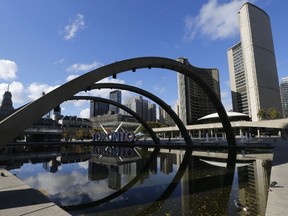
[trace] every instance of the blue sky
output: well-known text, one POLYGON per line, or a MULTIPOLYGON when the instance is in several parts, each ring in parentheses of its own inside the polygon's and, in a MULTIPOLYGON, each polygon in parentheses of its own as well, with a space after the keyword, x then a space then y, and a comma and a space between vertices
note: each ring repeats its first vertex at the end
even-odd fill
MULTIPOLYGON (((88 0, 84 1, 78 0, 31 0, 27 1, 19 0, 0 0, 0 98, 7 89, 8 84, 13 96, 13 104, 15 108, 40 97, 43 91, 47 92, 84 73, 103 65, 130 58, 146 56, 159 56, 174 59, 178 57, 187 57, 191 64, 198 67, 218 68, 220 75, 220 84, 222 101, 227 110, 232 109, 227 58, 227 49, 237 43, 240 39, 237 13, 242 4, 248 1, 238 0, 203 0, 199 1, 185 0, 123 0, 119 1, 113 0, 98 1, 88 0)), ((109 78, 105 80, 133 85, 143 88, 157 95, 173 107, 178 98, 176 73, 159 69, 147 70, 139 70, 135 73, 128 72, 118 75, 116 81, 109 78)), ((254 4, 266 11, 271 20, 279 79, 288 75, 288 31, 286 23, 288 19, 288 1, 270 0, 250 0, 254 4)), ((62 104, 63 114, 87 117, 89 107, 88 102, 67 102, 62 104)), ((91 95, 106 97, 110 90, 103 90, 89 93, 91 95)), ((133 95, 125 91, 124 98, 133 95)))

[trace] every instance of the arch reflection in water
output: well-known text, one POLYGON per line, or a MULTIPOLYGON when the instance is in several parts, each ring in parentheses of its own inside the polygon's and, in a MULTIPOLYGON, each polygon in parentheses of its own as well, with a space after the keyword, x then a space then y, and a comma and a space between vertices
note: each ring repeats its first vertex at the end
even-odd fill
MULTIPOLYGON (((135 157, 118 159, 120 158, 96 155, 90 158, 88 162, 75 163, 69 164, 76 155, 80 162, 79 154, 71 153, 70 158, 67 153, 59 152, 61 156, 54 158, 54 163, 50 162, 45 163, 45 167, 53 174, 39 170, 39 165, 24 164, 18 171, 17 175, 32 186, 46 191, 54 201, 66 205, 74 205, 78 203, 82 209, 71 208, 70 213, 74 215, 82 214, 105 215, 110 215, 124 208, 126 215, 162 215, 166 214, 175 215, 183 214, 192 215, 210 214, 215 215, 238 215, 238 211, 243 211, 235 206, 235 201, 245 206, 251 213, 260 214, 265 211, 271 158, 266 154, 251 154, 247 157, 238 156, 236 174, 229 173, 223 164, 226 162, 225 153, 209 152, 194 149, 192 158, 189 151, 182 150, 152 149, 135 149, 135 157), (30 173, 26 170, 31 170, 38 165, 38 173, 30 173), (52 167, 57 166, 58 170, 52 167), (84 163, 87 167, 83 168, 84 163), (242 164, 246 166, 237 166, 242 164)), ((75 151, 79 151, 79 147, 75 147, 75 151)), ((82 155, 86 157, 87 153, 82 155)))

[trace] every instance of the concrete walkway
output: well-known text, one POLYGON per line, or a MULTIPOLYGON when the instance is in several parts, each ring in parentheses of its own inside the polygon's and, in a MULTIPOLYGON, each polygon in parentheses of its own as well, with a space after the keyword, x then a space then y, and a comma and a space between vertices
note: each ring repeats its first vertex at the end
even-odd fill
POLYGON ((288 139, 284 140, 285 139, 276 139, 275 144, 273 159, 272 166, 270 182, 277 182, 276 187, 271 187, 268 195, 268 199, 266 211, 266 216, 280 216, 287 215, 288 209, 288 203, 287 205, 288 197, 288 139))
POLYGON ((0 215, 11 216, 29 215, 30 216, 37 215, 46 216, 65 216, 70 215, 62 209, 55 204, 48 200, 49 199, 39 192, 31 188, 27 185, 21 180, 4 169, 0 169, 0 215))

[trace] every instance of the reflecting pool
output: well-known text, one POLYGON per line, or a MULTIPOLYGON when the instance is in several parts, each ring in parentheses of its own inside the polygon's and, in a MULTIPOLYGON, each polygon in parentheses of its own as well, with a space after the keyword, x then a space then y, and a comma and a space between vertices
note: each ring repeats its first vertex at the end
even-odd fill
POLYGON ((14 167, 10 166, 10 172, 17 176, 30 186, 45 194, 51 200, 73 215, 120 215, 167 215, 265 215, 271 167, 272 155, 270 150, 253 151, 247 152, 239 150, 234 170, 226 169, 227 155, 227 150, 191 149, 172 149, 119 147, 103 146, 86 148, 79 146, 67 149, 62 149, 45 154, 33 154, 30 158, 22 159, 17 162, 17 156, 14 157, 14 167))

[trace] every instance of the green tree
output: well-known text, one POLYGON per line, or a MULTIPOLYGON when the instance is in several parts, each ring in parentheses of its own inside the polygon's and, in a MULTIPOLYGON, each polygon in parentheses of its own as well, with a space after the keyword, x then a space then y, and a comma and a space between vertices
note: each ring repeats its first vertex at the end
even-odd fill
MULTIPOLYGON (((159 122, 147 122, 148 125, 152 128, 157 128, 164 127, 167 125, 164 125, 159 122)), ((143 125, 141 125, 141 126, 138 130, 137 132, 141 132, 145 134, 147 133, 147 132, 143 125)))
POLYGON ((148 126, 149 124, 151 128, 157 128, 164 127, 162 126, 164 125, 159 122, 147 122, 148 126))
POLYGON ((269 110, 268 108, 267 114, 270 120, 271 119, 279 119, 280 117, 280 112, 275 108, 270 108, 269 110))
POLYGON ((84 131, 81 129, 79 129, 77 130, 75 135, 76 139, 81 140, 85 139, 84 138, 84 131))
POLYGON ((74 132, 72 130, 65 128, 63 131, 62 135, 65 140, 67 141, 73 138, 74 134, 74 132))

